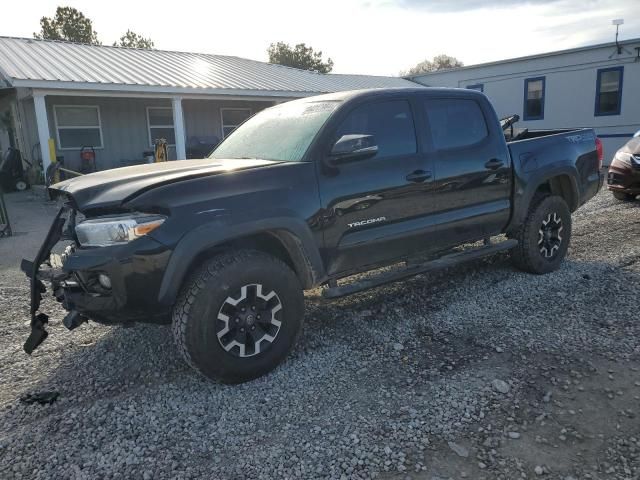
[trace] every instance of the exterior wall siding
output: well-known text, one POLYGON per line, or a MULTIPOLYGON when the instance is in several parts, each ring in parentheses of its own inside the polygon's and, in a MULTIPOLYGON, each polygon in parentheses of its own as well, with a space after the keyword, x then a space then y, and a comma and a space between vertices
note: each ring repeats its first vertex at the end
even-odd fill
MULTIPOLYGON (((46 99, 50 132, 51 138, 56 139, 56 154, 64 157, 65 165, 72 169, 81 169, 80 149, 61 149, 57 143, 54 105, 95 105, 99 107, 102 132, 103 148, 96 149, 96 169, 101 170, 119 167, 143 162, 143 151, 153 150, 149 143, 146 108, 151 106, 166 107, 171 107, 170 100, 158 99, 118 98, 100 97, 80 97, 50 96, 46 99)), ((175 159, 175 148, 169 147, 169 159, 175 159)))
POLYGON ((40 156, 39 149, 36 148, 39 142, 37 132, 34 102, 32 98, 29 98, 21 101, 20 100, 18 112, 20 116, 22 141, 27 144, 23 145, 23 149, 28 150, 24 154, 27 159, 32 160, 34 157, 39 160, 40 156))
MULTIPOLYGON (((147 107, 171 107, 171 99, 98 97, 47 96, 46 101, 50 135, 56 142, 56 155, 64 157, 65 165, 72 170, 81 169, 80 149, 61 149, 57 142, 56 125, 54 111, 55 105, 94 105, 99 107, 101 124, 103 147, 96 149, 96 167, 100 170, 114 168, 143 162, 143 152, 150 150, 147 113, 147 107)), ((275 103, 271 101, 240 101, 198 100, 183 100, 183 108, 187 143, 190 136, 216 136, 222 140, 221 108, 249 108, 253 114, 275 103)), ((23 132, 28 148, 36 152, 36 157, 39 158, 39 152, 35 147, 38 143, 38 137, 33 98, 27 98, 20 101, 22 110, 23 132)), ((176 159, 175 147, 169 147, 169 160, 176 159)), ((31 151, 27 157, 31 159, 31 151)))
POLYGON ((183 108, 185 119, 185 123, 187 142, 190 136, 217 136, 221 141, 223 138, 221 116, 221 108, 248 108, 254 114, 263 109, 273 105, 273 102, 261 101, 254 102, 240 101, 197 100, 192 100, 183 100, 183 108))
MULTIPOLYGON (((483 93, 488 96, 500 117, 516 113, 520 115, 519 127, 533 129, 593 127, 603 142, 605 153, 604 164, 609 164, 614 154, 640 127, 640 62, 634 61, 634 56, 626 53, 609 59, 614 47, 605 47, 577 52, 483 65, 444 72, 438 72, 417 77, 413 80, 428 86, 465 88, 471 85, 483 84, 483 93), (595 116, 595 106, 597 74, 598 69, 624 66, 621 110, 620 115, 595 116), (525 78, 545 77, 544 119, 524 121, 523 107, 525 78)), ((640 46, 640 42, 624 46, 629 51, 634 52, 634 46, 640 46)))

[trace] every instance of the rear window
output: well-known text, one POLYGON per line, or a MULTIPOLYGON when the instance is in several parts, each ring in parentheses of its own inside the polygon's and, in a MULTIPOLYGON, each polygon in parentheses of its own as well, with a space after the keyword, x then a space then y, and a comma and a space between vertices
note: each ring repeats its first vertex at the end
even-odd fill
POLYGON ((435 149, 439 150, 464 147, 478 143, 488 136, 487 125, 480 107, 476 101, 468 99, 427 99, 423 103, 432 140, 435 149))

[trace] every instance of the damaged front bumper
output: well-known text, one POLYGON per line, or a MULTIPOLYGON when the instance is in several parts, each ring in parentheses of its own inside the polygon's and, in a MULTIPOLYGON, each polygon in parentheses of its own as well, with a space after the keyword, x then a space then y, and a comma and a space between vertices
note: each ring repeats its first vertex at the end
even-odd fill
POLYGON ((24 345, 25 352, 30 354, 49 336, 45 328, 50 316, 39 311, 43 295, 46 291, 45 282, 50 284, 53 296, 68 312, 62 322, 68 329, 72 329, 89 319, 105 324, 128 323, 133 322, 166 323, 169 317, 169 308, 157 302, 157 295, 170 254, 170 249, 148 236, 143 237, 126 244, 104 247, 86 248, 80 247, 75 236, 76 210, 69 204, 65 204, 58 212, 34 261, 23 260, 21 266, 31 283, 31 332, 24 345), (51 253, 57 243, 66 241, 70 242, 61 254, 51 253))
POLYGON ((26 273, 30 280, 30 298, 31 332, 24 345, 24 349, 27 354, 30 354, 47 338, 48 334, 44 327, 48 322, 49 316, 44 313, 38 313, 39 308, 42 298, 42 294, 46 291, 46 287, 39 277, 39 271, 40 267, 48 258, 53 248, 63 237, 63 228, 66 223, 75 223, 75 218, 69 218, 75 211, 66 204, 58 212, 33 262, 23 259, 21 265, 22 270, 26 273))

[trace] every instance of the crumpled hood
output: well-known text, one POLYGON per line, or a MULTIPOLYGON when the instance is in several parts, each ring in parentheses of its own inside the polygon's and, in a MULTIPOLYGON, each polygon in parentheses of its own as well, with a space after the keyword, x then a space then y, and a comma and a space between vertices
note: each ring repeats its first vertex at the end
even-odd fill
POLYGON ((235 159, 231 160, 209 159, 181 160, 141 165, 112 169, 72 178, 56 184, 49 188, 55 191, 63 192, 70 196, 79 210, 95 209, 119 205, 137 195, 154 187, 183 180, 272 165, 280 162, 256 159, 235 159))

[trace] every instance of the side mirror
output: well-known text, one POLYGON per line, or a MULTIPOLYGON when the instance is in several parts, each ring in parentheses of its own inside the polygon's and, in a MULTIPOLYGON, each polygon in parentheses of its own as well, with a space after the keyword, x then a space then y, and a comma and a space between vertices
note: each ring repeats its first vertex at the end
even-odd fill
POLYGON ((375 143, 374 135, 354 134, 344 135, 334 144, 330 153, 330 160, 334 163, 338 163, 359 160, 369 158, 375 156, 378 152, 378 147, 375 143))

